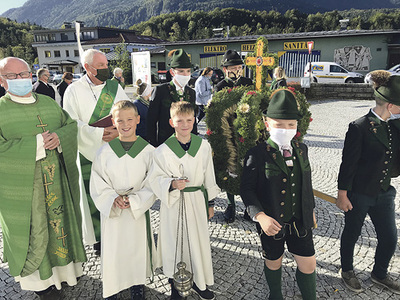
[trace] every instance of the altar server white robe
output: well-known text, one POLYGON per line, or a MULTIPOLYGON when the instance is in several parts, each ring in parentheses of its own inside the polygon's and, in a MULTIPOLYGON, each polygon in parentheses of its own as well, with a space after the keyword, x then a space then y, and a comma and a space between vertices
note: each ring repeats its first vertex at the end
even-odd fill
MULTIPOLYGON (((103 297, 108 297, 134 285, 145 284, 146 278, 151 275, 151 263, 149 247, 145 213, 154 203, 155 197, 148 185, 146 176, 152 162, 153 147, 142 139, 142 142, 147 144, 144 149, 133 158, 127 153, 119 157, 108 144, 101 147, 93 163, 92 168, 90 186, 91 195, 101 214, 101 264, 101 269, 103 285, 103 297), (129 193, 130 208, 122 210, 113 205, 115 198, 131 188, 133 188, 129 193)), ((153 268, 157 267, 156 258, 156 251, 152 233, 150 231, 153 262, 153 268)), ((117 139, 112 142, 121 143, 117 139)), ((138 142, 137 140, 130 151, 138 142)))
MULTIPOLYGON (((160 223, 157 248, 157 252, 165 275, 171 279, 176 271, 175 259, 178 215, 180 193, 178 189, 170 191, 171 183, 174 177, 188 176, 187 187, 198 187, 203 185, 207 191, 209 200, 215 198, 220 191, 216 183, 210 145, 203 139, 195 156, 189 155, 190 149, 180 158, 164 143, 157 148, 154 153, 154 163, 149 175, 150 184, 157 198, 161 199, 160 216, 160 223), (183 175, 181 172, 183 166, 183 175)), ((207 285, 213 285, 214 281, 208 223, 207 208, 202 190, 193 192, 184 192, 191 257, 191 262, 193 269, 194 281, 201 290, 205 289, 207 285)), ((186 237, 184 235, 184 252, 183 259, 187 265, 187 269, 191 270, 186 237)), ((194 139, 202 139, 192 134, 192 144, 194 139)), ((180 245, 178 251, 178 263, 180 260, 180 245)))

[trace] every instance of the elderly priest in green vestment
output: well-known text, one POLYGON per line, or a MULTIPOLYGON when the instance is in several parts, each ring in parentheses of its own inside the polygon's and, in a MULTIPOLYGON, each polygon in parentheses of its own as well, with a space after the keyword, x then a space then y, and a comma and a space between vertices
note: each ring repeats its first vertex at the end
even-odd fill
POLYGON ((0 218, 3 235, 4 260, 8 262, 10 274, 20 283, 22 289, 35 291, 41 299, 59 299, 62 281, 72 286, 77 283, 77 278, 82 275, 82 263, 86 261, 85 249, 82 242, 81 223, 81 216, 79 204, 79 178, 76 164, 77 146, 77 123, 48 96, 32 93, 31 71, 28 65, 23 59, 11 57, 0 60, 0 83, 8 93, 0 99, 0 218))

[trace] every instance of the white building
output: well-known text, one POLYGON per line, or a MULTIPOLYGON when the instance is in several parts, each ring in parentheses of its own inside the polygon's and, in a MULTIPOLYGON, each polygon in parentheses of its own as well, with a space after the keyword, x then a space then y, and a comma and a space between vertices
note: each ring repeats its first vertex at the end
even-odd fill
MULTIPOLYGON (((83 68, 80 63, 80 59, 75 30, 70 23, 64 23, 64 28, 60 29, 34 30, 34 41, 33 45, 37 50, 40 67, 45 67, 55 72, 60 73, 66 72, 79 73, 83 72, 83 68)), ((129 52, 150 50, 158 47, 162 40, 148 36, 137 35, 135 31, 115 28, 99 27, 86 27, 81 21, 81 43, 84 50, 93 48, 101 51, 107 54, 108 59, 113 58, 113 52, 116 46, 123 43, 129 52)))

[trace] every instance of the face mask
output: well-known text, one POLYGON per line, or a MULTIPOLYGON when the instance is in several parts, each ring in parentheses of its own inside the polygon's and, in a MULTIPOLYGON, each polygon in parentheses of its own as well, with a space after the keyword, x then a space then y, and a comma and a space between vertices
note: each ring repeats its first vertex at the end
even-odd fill
POLYGON ((141 95, 142 97, 146 97, 151 95, 151 86, 148 84, 146 87, 146 88, 141 95))
POLYGON ((28 94, 32 91, 32 82, 31 78, 28 78, 24 79, 19 79, 7 80, 8 90, 8 92, 14 95, 20 96, 24 96, 28 94))
POLYGON ((175 74, 174 79, 182 88, 188 83, 190 79, 190 75, 186 76, 178 74, 175 74))
POLYGON ((289 146, 291 141, 296 134, 297 130, 298 129, 289 129, 275 128, 271 128, 270 126, 270 130, 269 133, 271 138, 274 142, 280 146, 289 146))
POLYGON ((390 111, 390 115, 391 115, 389 119, 389 120, 393 120, 400 119, 400 114, 392 114, 390 111))
POLYGON ((99 80, 103 82, 105 82, 108 78, 109 80, 110 74, 110 72, 108 68, 104 68, 106 69, 97 69, 97 75, 95 77, 99 80))

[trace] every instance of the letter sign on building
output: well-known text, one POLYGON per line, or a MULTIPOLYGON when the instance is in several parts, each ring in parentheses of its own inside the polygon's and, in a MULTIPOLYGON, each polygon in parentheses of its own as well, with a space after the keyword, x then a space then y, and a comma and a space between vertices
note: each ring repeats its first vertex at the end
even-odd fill
POLYGON ((241 51, 244 52, 253 52, 255 48, 255 44, 242 44, 241 47, 241 51))
POLYGON ((208 46, 204 46, 204 53, 224 53, 227 49, 227 45, 212 45, 208 46))
MULTIPOLYGON (((284 50, 308 50, 308 42, 302 41, 300 42, 284 42, 284 50)), ((314 44, 313 45, 314 47, 314 44)))

